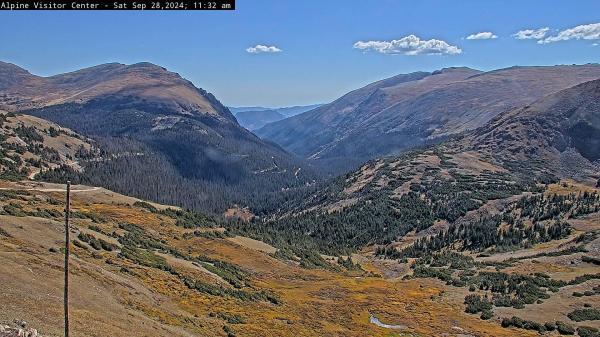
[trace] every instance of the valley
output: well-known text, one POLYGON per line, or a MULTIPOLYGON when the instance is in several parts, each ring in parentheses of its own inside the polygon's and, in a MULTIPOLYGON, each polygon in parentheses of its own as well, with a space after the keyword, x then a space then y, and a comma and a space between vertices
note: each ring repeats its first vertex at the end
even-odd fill
MULTIPOLYGON (((389 330, 369 323, 369 314, 376 314, 381 321, 405 325, 412 335, 427 335, 432 332, 484 334, 493 331, 496 336, 530 336, 529 332, 501 328, 497 323, 481 323, 479 318, 463 313, 461 299, 444 289, 444 284, 434 280, 418 279, 410 280, 386 279, 356 271, 309 269, 279 259, 267 253, 238 244, 227 237, 196 235, 195 230, 210 233, 218 228, 218 223, 197 222, 189 229, 177 224, 179 220, 166 206, 149 204, 105 190, 73 193, 73 213, 83 215, 75 217, 72 228, 73 246, 72 272, 73 294, 71 301, 74 333, 91 336, 122 335, 126 333, 131 336, 160 335, 186 336, 190 335, 283 336, 290 334, 305 336, 325 334, 355 336, 388 336, 389 330), (441 315, 431 316, 430 311, 438 311, 441 315)), ((28 189, 29 184, 3 183, 2 204, 4 210, 1 243, 3 302, 1 316, 8 319, 27 317, 27 321, 48 336, 59 335, 62 328, 60 320, 61 296, 61 214, 60 192, 28 189)), ((76 186, 73 190, 85 190, 84 186, 76 186)))
MULTIPOLYGON (((475 336, 598 335, 599 323, 600 256, 599 79, 585 81, 598 67, 594 65, 536 69, 511 69, 485 73, 464 68, 400 75, 345 97, 360 106, 365 94, 373 97, 390 86, 411 87, 393 94, 407 102, 420 99, 423 90, 468 92, 483 87, 480 77, 538 75, 537 81, 548 85, 529 89, 524 96, 513 95, 522 84, 513 78, 497 100, 486 100, 468 125, 451 118, 433 133, 437 141, 410 145, 397 153, 387 153, 385 135, 362 138, 379 144, 373 159, 357 154, 358 168, 332 178, 312 162, 298 157, 242 128, 229 110, 210 94, 161 67, 146 63, 130 65, 109 64, 51 77, 36 77, 18 67, 4 64, 0 93, 2 100, 0 188, 0 280, 2 291, 1 323, 25 320, 45 336, 61 336, 65 180, 72 180, 71 313, 73 334, 84 336, 475 336)), ((437 102, 430 110, 470 105, 473 98, 467 95, 437 102)), ((269 125, 298 120, 338 106, 336 101, 269 125)), ((411 133, 423 130, 412 124, 411 133)))
POLYGON ((127 65, 115 63, 101 65, 50 77, 40 77, 12 64, 0 63, 0 107, 13 112, 18 111, 51 121, 92 138, 101 153, 78 160, 85 170, 74 170, 70 165, 58 165, 39 178, 46 181, 64 182, 67 177, 74 182, 103 186, 119 192, 219 214, 223 212, 233 203, 248 205, 252 199, 258 211, 269 211, 286 193, 281 189, 294 190, 319 179, 319 175, 310 166, 271 143, 264 142, 238 124, 231 112, 211 94, 195 86, 175 73, 150 63, 127 65), (251 188, 260 185, 261 189, 251 188))
POLYGON ((240 124, 247 129, 251 131, 258 130, 267 124, 285 119, 319 107, 323 104, 314 104, 312 105, 275 108, 255 107, 231 107, 230 109, 240 124))

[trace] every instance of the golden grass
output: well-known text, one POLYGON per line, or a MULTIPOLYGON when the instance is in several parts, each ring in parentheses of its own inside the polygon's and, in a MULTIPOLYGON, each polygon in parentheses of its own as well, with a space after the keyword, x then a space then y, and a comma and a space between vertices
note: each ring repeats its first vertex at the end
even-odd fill
MULTIPOLYGON (((449 288, 437 281, 428 279, 398 280, 304 269, 291 262, 283 262, 268 255, 262 243, 240 238, 229 239, 183 238, 186 229, 174 226, 174 220, 127 204, 101 202, 95 196, 92 203, 86 194, 74 194, 73 206, 76 210, 95 213, 107 219, 106 223, 96 224, 108 233, 117 230, 119 222, 133 223, 182 252, 193 255, 201 254, 236 264, 249 273, 249 291, 267 290, 276 294, 282 302, 278 305, 262 301, 246 302, 231 297, 213 296, 190 289, 176 276, 164 271, 140 266, 117 256, 117 252, 99 252, 75 247, 72 262, 73 292, 72 313, 74 334, 84 336, 225 336, 224 325, 240 336, 342 336, 346 337, 411 335, 416 336, 463 335, 484 336, 537 336, 533 332, 501 328, 497 320, 483 321, 476 315, 464 314, 464 288, 449 288), (398 331, 377 327, 369 322, 369 315, 374 313, 382 322, 407 326, 407 330, 398 331), (237 314, 244 320, 244 324, 232 324, 220 317, 237 314)), ((0 287, 10 306, 0 308, 0 316, 29 320, 48 335, 60 333, 61 254, 48 252, 49 247, 59 247, 63 235, 60 222, 31 217, 21 218, 1 216, 11 237, 0 237, 0 276, 0 287), (45 298, 47 293, 53 297, 41 305, 33 299, 45 298)), ((179 272, 200 281, 230 287, 188 261, 169 256, 166 261, 179 272)), ((382 273, 392 267, 376 263, 366 253, 356 256, 366 270, 382 273)), ((537 265, 531 263, 521 266, 533 272, 541 268, 558 273, 569 272, 556 265, 537 265)), ((76 227, 88 232, 89 220, 74 221, 76 227)))

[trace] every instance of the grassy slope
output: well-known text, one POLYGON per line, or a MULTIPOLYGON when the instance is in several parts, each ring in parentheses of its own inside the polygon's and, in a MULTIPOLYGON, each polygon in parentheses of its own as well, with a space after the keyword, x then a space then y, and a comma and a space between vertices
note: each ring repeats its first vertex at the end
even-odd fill
MULTIPOLYGON (((450 296, 438 281, 385 279, 378 277, 359 277, 355 274, 303 269, 291 262, 280 261, 262 252, 243 247, 228 239, 184 238, 184 233, 191 230, 175 226, 172 218, 132 205, 133 200, 104 190, 73 193, 73 210, 100 216, 98 224, 89 219, 74 219, 72 237, 82 231, 111 242, 115 239, 88 228, 92 224, 109 234, 115 231, 117 237, 127 234, 116 224, 121 223, 137 224, 145 233, 186 254, 205 256, 236 264, 248 274, 247 285, 241 289, 250 292, 267 290, 276 294, 282 303, 277 305, 264 301, 243 301, 227 296, 214 296, 188 289, 174 273, 140 265, 117 255, 119 251, 98 251, 82 243, 83 248, 73 245, 71 309, 72 330, 75 335, 98 336, 126 335, 131 336, 226 336, 224 326, 238 336, 389 336, 391 331, 369 324, 369 313, 375 314, 382 322, 407 325, 412 332, 422 336, 446 332, 452 335, 466 332, 474 335, 529 336, 529 332, 506 329, 463 313, 462 298, 450 296), (237 315, 243 319, 243 324, 231 324, 237 315)), ((0 282, 3 296, 0 316, 3 320, 24 319, 48 336, 60 335, 61 328, 62 254, 48 250, 60 247, 63 236, 60 218, 44 218, 29 216, 0 215, 3 233, 0 237, 0 282)), ((63 206, 55 201, 62 198, 62 193, 27 190, 20 196, 10 195, 2 198, 0 205, 19 204, 24 212, 39 208, 60 211, 63 206)), ((226 282, 183 259, 170 256, 166 260, 177 273, 208 283, 231 288, 226 282)), ((24 189, 31 188, 2 181, 2 188, 24 189)), ((45 190, 44 184, 35 188, 45 190)))

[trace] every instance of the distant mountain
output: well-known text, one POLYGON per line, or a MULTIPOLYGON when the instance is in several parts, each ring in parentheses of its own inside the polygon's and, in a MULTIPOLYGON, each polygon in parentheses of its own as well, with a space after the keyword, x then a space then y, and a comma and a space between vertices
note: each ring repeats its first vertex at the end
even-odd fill
POLYGON ((323 105, 324 104, 311 104, 313 105, 297 106, 296 106, 276 108, 272 109, 283 115, 287 117, 291 117, 314 109, 319 107, 323 105))
POLYGON ((577 66, 515 67, 486 72, 465 68, 448 68, 433 72, 419 72, 400 75, 377 82, 351 92, 331 103, 291 118, 272 123, 256 131, 260 137, 273 141, 292 152, 322 164, 335 172, 343 171, 371 158, 400 153, 408 149, 441 141, 452 135, 480 127, 502 112, 534 101, 546 95, 586 81, 600 78, 600 66, 596 64, 577 66))
POLYGON ((311 105, 304 105, 285 107, 257 107, 253 106, 245 107, 229 107, 229 110, 235 115, 241 112, 256 111, 276 111, 284 116, 289 117, 308 111, 323 105, 324 104, 313 104, 311 105))
POLYGON ((276 109, 274 108, 263 107, 257 106, 249 106, 247 107, 228 107, 229 109, 234 115, 240 112, 251 111, 262 111, 276 109))
MULTIPOLYGON (((453 225, 463 225, 467 233, 479 233, 483 230, 480 218, 505 211, 510 213, 510 206, 521 196, 542 195, 546 186, 567 179, 573 179, 591 189, 600 182, 600 79, 586 82, 546 96, 527 105, 501 113, 482 127, 451 138, 441 143, 401 154, 373 160, 325 185, 314 193, 284 207, 278 218, 253 227, 247 226, 241 227, 247 234, 262 238, 273 244, 292 242, 296 250, 313 249, 329 254, 343 254, 372 245, 385 245, 402 240, 409 232, 424 237, 447 229, 453 225)), ((546 219, 551 222, 558 222, 560 218, 553 215, 539 215, 550 210, 542 208, 535 221, 546 219)), ((597 212, 597 206, 583 206, 587 202, 581 201, 581 214, 597 212)), ((488 232, 496 233, 498 224, 493 222, 488 232)), ((483 242, 470 242, 475 248, 483 242)), ((592 204, 598 201, 596 196, 591 196, 592 204)), ((483 248, 492 247, 493 242, 483 248)))
POLYGON ((10 111, 19 111, 55 122, 96 140, 103 153, 102 158, 83 162, 84 173, 73 173, 67 168, 44 173, 40 178, 52 180, 62 180, 68 177, 78 182, 102 186, 142 198, 194 208, 219 212, 234 203, 246 206, 253 200, 264 207, 277 204, 268 197, 313 180, 310 170, 301 162, 274 144, 263 141, 239 125, 230 111, 211 94, 195 86, 175 73, 149 63, 127 65, 112 63, 49 77, 39 77, 11 64, 1 63, 0 69, 3 79, 0 85, 0 107, 10 111))
POLYGON ((231 108, 240 124, 241 125, 250 130, 256 130, 269 123, 275 122, 316 108, 323 104, 314 104, 314 105, 273 108, 245 107, 237 108, 231 108))
POLYGON ((264 110, 260 111, 250 111, 238 112, 235 116, 239 124, 251 131, 256 130, 260 128, 269 123, 281 120, 287 118, 287 116, 283 115, 275 110, 264 110))

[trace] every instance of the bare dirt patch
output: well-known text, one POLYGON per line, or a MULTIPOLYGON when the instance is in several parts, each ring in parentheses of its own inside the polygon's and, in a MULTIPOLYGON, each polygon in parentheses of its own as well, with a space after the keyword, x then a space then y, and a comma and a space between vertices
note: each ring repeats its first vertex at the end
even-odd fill
POLYGON ((274 254, 278 249, 261 241, 256 240, 251 238, 239 236, 236 236, 232 238, 228 238, 228 240, 237 244, 244 247, 254 250, 267 253, 268 254, 274 254))

